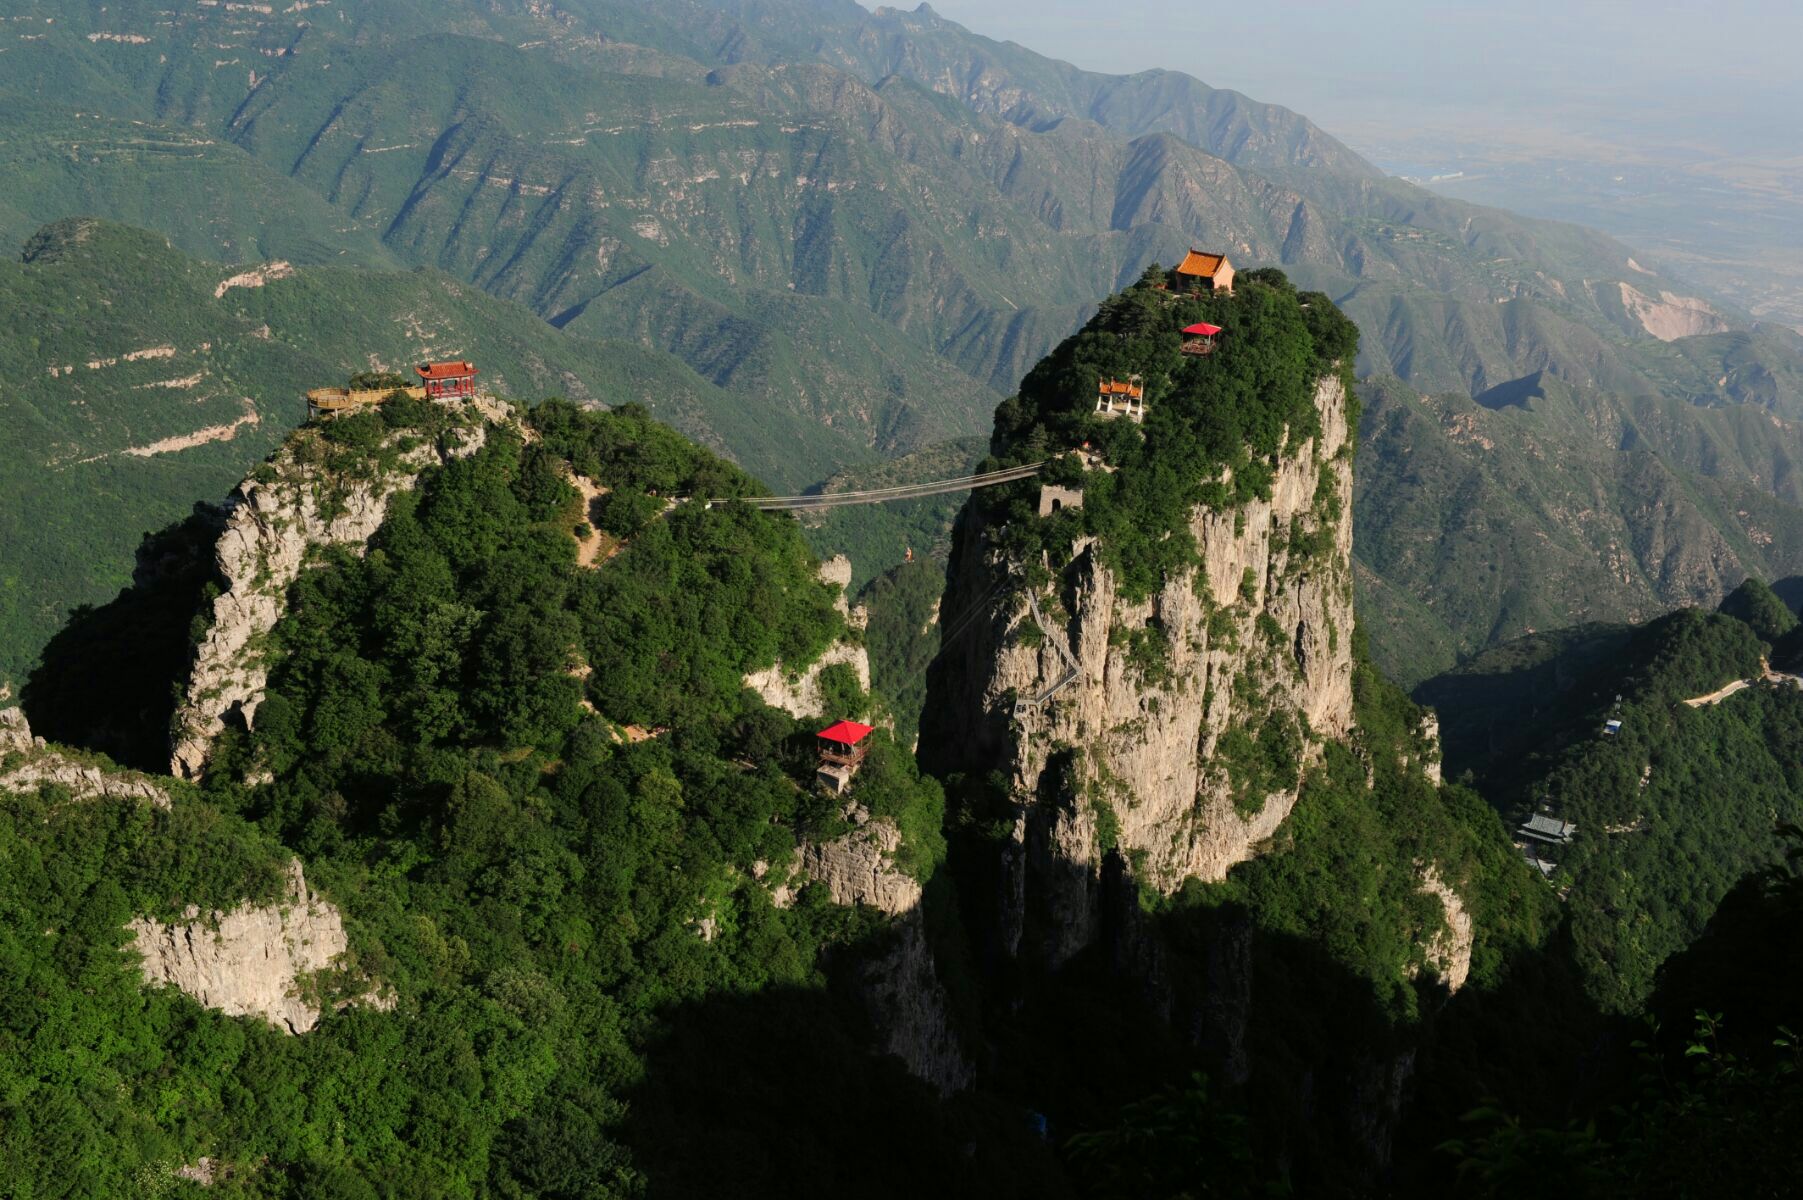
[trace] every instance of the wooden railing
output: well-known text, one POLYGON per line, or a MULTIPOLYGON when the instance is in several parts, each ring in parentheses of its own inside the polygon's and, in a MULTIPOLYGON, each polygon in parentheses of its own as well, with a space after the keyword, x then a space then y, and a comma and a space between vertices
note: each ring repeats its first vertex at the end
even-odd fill
POLYGON ((308 391, 306 395, 310 416, 335 415, 381 404, 398 390, 415 399, 424 399, 428 396, 424 387, 374 389, 319 388, 308 391))
POLYGON ((862 765, 867 755, 867 749, 859 747, 843 751, 822 748, 820 752, 820 760, 823 765, 829 765, 856 768, 862 765))

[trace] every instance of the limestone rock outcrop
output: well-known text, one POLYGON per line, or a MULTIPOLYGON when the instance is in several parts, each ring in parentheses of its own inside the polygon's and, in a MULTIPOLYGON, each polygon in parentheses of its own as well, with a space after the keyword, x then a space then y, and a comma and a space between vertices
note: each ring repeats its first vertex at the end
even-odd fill
POLYGON ((874 1028, 879 1031, 879 1048, 901 1060, 911 1073, 948 1095, 970 1085, 975 1071, 957 1036, 947 993, 937 973, 921 907, 923 891, 919 882, 896 866, 894 858, 903 841, 900 831, 889 819, 873 819, 854 803, 845 812, 855 828, 826 844, 803 844, 799 857, 802 874, 826 887, 836 904, 870 906, 896 918, 889 931, 890 942, 855 967, 855 987, 874 1028))
POLYGON ((950 622, 975 622, 944 649, 931 681, 921 740, 923 762, 938 773, 1003 766, 1018 806, 1013 850, 1007 868, 1009 949, 1018 954, 1028 927, 1036 929, 1034 957, 1055 965, 1088 944, 1096 932, 1102 860, 1112 843, 1143 883, 1169 893, 1189 877, 1217 881, 1277 830, 1295 802, 1303 764, 1321 741, 1346 735, 1352 721, 1351 445, 1344 386, 1329 376, 1314 395, 1323 432, 1278 460, 1270 498, 1219 511, 1198 508, 1190 521, 1201 565, 1171 576, 1144 601, 1127 599, 1095 544, 1081 544, 1050 590, 1025 597, 1026 564, 1008 561, 978 505, 968 510, 955 553, 945 606, 950 622), (1228 736, 1240 747, 1273 724, 1289 726, 1300 750, 1295 776, 1262 796, 1236 789, 1223 749, 1228 736))
MULTIPOLYGON (((142 957, 141 969, 147 983, 176 987, 201 1004, 233 1016, 258 1016, 290 1034, 306 1033, 317 1024, 322 1011, 302 986, 307 974, 331 968, 349 946, 339 910, 307 888, 300 862, 293 860, 286 875, 283 896, 277 903, 263 906, 245 905, 204 918, 197 908, 189 907, 181 924, 166 924, 149 917, 136 918, 128 927, 134 935, 134 948, 142 957)), ((391 1002, 374 996, 370 1001, 381 1008, 391 1002)))
POLYGON ((16 707, 0 710, 0 754, 12 753, 28 753, 43 746, 41 739, 34 738, 23 710, 16 707))
POLYGON ((14 708, 0 710, 0 791, 34 792, 44 783, 62 787, 76 800, 115 798, 137 801, 168 809, 171 803, 167 790, 140 773, 114 768, 105 768, 77 760, 47 745, 42 738, 34 737, 23 710, 14 708))
MULTIPOLYGON (((830 647, 802 672, 791 674, 781 661, 764 670, 747 674, 743 684, 760 695, 766 704, 803 719, 824 716, 825 702, 819 679, 828 668, 838 665, 850 665, 858 680, 859 687, 867 692, 871 685, 869 657, 865 646, 842 640, 830 647)), ((852 566, 849 559, 841 555, 825 561, 818 570, 821 582, 841 588, 836 606, 851 628, 862 628, 864 609, 851 610, 847 596, 852 576, 852 566)))
POLYGON ((746 675, 744 685, 758 693, 765 703, 803 719, 823 716, 826 702, 821 687, 821 676, 830 666, 849 665, 856 675, 861 688, 868 691, 870 684, 870 669, 867 649, 863 646, 841 641, 832 646, 804 671, 791 678, 780 662, 767 669, 746 675))
POLYGON ((1437 712, 1432 709, 1426 709, 1416 731, 1417 737, 1424 747, 1422 766, 1426 777, 1437 786, 1444 782, 1440 724, 1437 712))
POLYGON ((1457 892, 1446 883, 1435 868, 1430 865, 1422 873, 1420 891, 1438 898, 1444 910, 1445 928, 1431 938, 1425 948, 1426 957, 1450 992, 1457 992, 1469 977, 1474 939, 1474 921, 1457 892))
POLYGON ((895 824, 885 819, 871 820, 866 812, 854 805, 847 809, 854 828, 843 836, 822 844, 805 843, 801 849, 801 867, 807 876, 826 887, 835 903, 846 906, 864 904, 895 917, 912 911, 919 905, 922 895, 921 885, 895 865, 894 858, 903 838, 895 824))
MULTIPOLYGON (((249 729, 266 690, 268 671, 263 645, 285 611, 287 593, 313 549, 335 544, 360 551, 384 521, 392 495, 412 488, 425 468, 474 453, 485 442, 490 414, 485 413, 448 432, 440 443, 424 441, 395 456, 393 468, 363 481, 332 480, 319 461, 322 446, 317 431, 302 430, 255 475, 243 482, 226 504, 227 519, 214 553, 224 588, 213 601, 210 626, 198 648, 173 725, 171 775, 194 780, 204 772, 215 742, 231 721, 249 729)), ((390 436, 395 447, 414 436, 403 431, 390 436)))

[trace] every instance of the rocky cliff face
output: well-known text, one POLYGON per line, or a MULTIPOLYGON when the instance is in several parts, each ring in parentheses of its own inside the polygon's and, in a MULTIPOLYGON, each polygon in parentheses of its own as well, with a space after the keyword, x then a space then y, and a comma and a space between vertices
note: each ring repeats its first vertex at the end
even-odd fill
POLYGON ((1092 941, 1097 929, 1102 864, 1108 851, 1117 849, 1142 883, 1168 893, 1189 877, 1218 880, 1274 833, 1295 803, 1302 767, 1321 740, 1345 735, 1352 720, 1351 458, 1346 400, 1340 381, 1329 377, 1315 393, 1323 432, 1280 462, 1270 499, 1223 511, 1196 510, 1190 519, 1201 565, 1172 577, 1144 602, 1128 600, 1095 544, 1081 547, 1044 593, 1024 595, 1025 564, 1007 561, 974 507, 957 544, 945 609, 953 628, 999 588, 1003 599, 944 649, 933 681, 921 742, 923 758, 938 771, 1003 768, 1017 806, 1013 850, 1006 868, 1004 936, 1010 949, 1056 964, 1092 941), (1287 738, 1294 744, 1293 769, 1251 771, 1246 748, 1287 738))
POLYGON ((489 424, 510 417, 506 407, 486 402, 436 444, 404 430, 389 436, 390 466, 382 469, 383 453, 358 453, 360 465, 378 464, 373 477, 349 481, 332 478, 317 431, 301 431, 227 501, 227 524, 216 546, 217 567, 225 588, 212 602, 211 625, 196 651, 184 694, 173 721, 171 775, 192 780, 203 774, 215 741, 231 721, 249 727, 264 696, 268 671, 264 643, 285 610, 287 593, 312 550, 335 544, 360 550, 382 524, 392 495, 412 488, 425 468, 474 453, 484 443, 489 424))
POLYGON ((1441 877, 1437 869, 1430 865, 1422 871, 1420 890, 1439 899, 1443 909, 1445 928, 1430 939, 1425 947, 1427 959, 1450 992, 1457 992, 1469 977, 1475 932, 1474 920, 1465 907, 1462 899, 1441 877))
MULTIPOLYGON (((258 1016, 290 1034, 307 1033, 322 1015, 317 998, 304 987, 308 974, 331 968, 349 946, 338 909, 309 890, 298 861, 291 862, 282 899, 274 905, 245 906, 205 918, 191 906, 182 924, 166 924, 144 916, 129 924, 146 982, 176 987, 203 1005, 236 1016, 258 1016)), ((371 1002, 386 1008, 392 1001, 373 998, 371 1002)))
MULTIPOLYGON (((888 932, 891 942, 856 965, 853 984, 884 1050, 900 1059, 911 1073, 949 1095, 970 1085, 975 1071, 955 1031, 948 996, 938 975, 922 912, 923 890, 919 882, 901 870, 893 860, 903 837, 892 821, 874 818, 853 804, 846 812, 855 828, 843 836, 822 844, 803 844, 798 860, 803 875, 825 886, 836 904, 870 906, 896 919, 888 932)), ((778 891, 779 903, 793 895, 786 885, 778 891)))
POLYGON ((148 777, 132 772, 108 769, 76 759, 47 745, 43 739, 34 736, 21 708, 0 709, 0 791, 32 793, 45 784, 62 787, 76 800, 115 798, 141 801, 167 810, 171 803, 168 792, 148 777))

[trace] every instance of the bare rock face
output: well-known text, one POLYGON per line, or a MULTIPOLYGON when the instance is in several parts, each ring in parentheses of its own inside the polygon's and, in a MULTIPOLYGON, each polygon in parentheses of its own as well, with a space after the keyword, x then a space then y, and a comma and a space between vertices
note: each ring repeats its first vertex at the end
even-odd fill
POLYGON ((922 898, 921 884, 895 866, 894 859, 903 837, 893 822, 885 819, 871 820, 863 810, 853 805, 847 812, 856 828, 846 834, 825 844, 804 844, 801 849, 801 866, 806 875, 826 887, 836 904, 848 906, 863 904, 895 917, 916 910, 922 898))
POLYGON ((1446 928, 1430 939, 1425 949, 1426 955, 1435 972, 1451 992, 1457 992, 1469 977, 1474 937, 1474 923, 1461 898, 1441 877, 1431 864, 1422 873, 1419 891, 1435 896, 1443 906, 1446 928))
POLYGON ((134 948, 143 956, 141 969, 147 983, 177 987, 202 1005, 236 1016, 259 1016, 277 1028, 296 1035, 314 1028, 322 1014, 316 1003, 301 993, 302 976, 331 967, 348 946, 340 912, 308 889, 298 859, 289 868, 284 896, 277 904, 259 907, 246 905, 202 919, 198 909, 189 908, 184 924, 167 925, 148 917, 137 918, 128 927, 135 936, 134 948))
POLYGON ((202 1156, 194 1164, 186 1164, 176 1169, 174 1174, 177 1178, 192 1182, 202 1187, 211 1187, 220 1175, 220 1165, 214 1158, 202 1156))
POLYGON ((841 553, 821 563, 818 574, 822 582, 840 588, 840 593, 836 601, 836 607, 852 630, 867 629, 869 617, 868 609, 862 605, 852 609, 850 602, 853 569, 851 560, 841 553))
POLYGON ((849 591, 853 575, 852 561, 847 556, 840 554, 821 562, 817 575, 823 583, 838 587, 840 591, 838 606, 842 614, 849 614, 849 591))
MULTIPOLYGON (((211 626, 197 650, 185 692, 173 723, 171 775, 192 780, 203 774, 215 741, 232 720, 250 728, 266 691, 268 669, 263 644, 285 611, 287 594, 313 548, 342 544, 360 550, 384 521, 392 495, 412 488, 425 468, 474 453, 486 441, 487 413, 483 418, 447 434, 445 445, 422 443, 400 455, 394 468, 370 480, 348 482, 328 480, 325 469, 314 462, 320 447, 318 433, 308 430, 296 435, 258 474, 244 481, 227 503, 227 522, 214 553, 226 588, 213 602, 211 626)), ((411 435, 402 430, 390 439, 397 443, 411 435)))
POLYGON ((861 964, 858 986, 873 1026, 880 1031, 882 1049, 900 1059, 910 1073, 948 1095, 962 1090, 974 1082, 975 1070, 956 1034, 947 993, 939 978, 921 911, 917 908, 895 923, 893 945, 888 951, 861 964))
POLYGON ((1440 739, 1440 724, 1437 712, 1428 708, 1422 717, 1416 734, 1426 748, 1422 765, 1427 778, 1436 785, 1444 783, 1443 764, 1440 739))
POLYGON ((1684 337, 1725 332, 1730 328, 1720 315, 1703 300, 1664 291, 1657 297, 1650 296, 1622 281, 1619 288, 1621 302, 1627 314, 1651 335, 1663 341, 1672 341, 1684 337))
POLYGON ((34 738, 24 712, 18 708, 0 709, 0 755, 10 752, 27 753, 42 746, 41 740, 34 738))
POLYGON ((780 662, 765 670, 744 676, 744 685, 758 693, 765 703, 803 719, 823 716, 825 704, 820 682, 822 673, 830 667, 842 664, 850 666, 856 675, 861 688, 868 691, 870 684, 870 669, 867 651, 864 646, 841 642, 834 645, 798 676, 790 677, 780 662))
MULTIPOLYGON (((766 704, 783 710, 798 718, 806 719, 824 715, 825 702, 820 689, 820 676, 828 668, 839 664, 849 665, 857 676, 860 688, 866 691, 870 689, 870 666, 866 647, 846 641, 835 644, 801 673, 793 676, 780 661, 769 668, 744 676, 744 685, 759 694, 766 704)), ((822 563, 817 574, 821 582, 840 589, 835 606, 851 628, 862 628, 867 621, 865 609, 851 610, 848 595, 852 574, 852 563, 845 555, 838 555, 822 563)))
POLYGON ((34 737, 22 709, 0 710, 0 791, 34 792, 44 783, 64 787, 75 800, 114 798, 136 801, 167 809, 171 803, 168 793, 145 775, 115 768, 107 769, 79 761, 47 746, 43 739, 34 737))
POLYGON ((975 1071, 955 1032, 948 997, 937 973, 920 906, 923 894, 920 883, 897 867, 893 859, 902 842, 901 832, 888 819, 872 819, 854 804, 846 813, 856 828, 824 845, 804 844, 799 855, 802 873, 826 887, 836 904, 870 906, 898 919, 891 926, 892 943, 857 965, 855 986, 875 1029, 879 1030, 882 1050, 899 1058, 911 1073, 949 1095, 970 1085, 975 1071))
POLYGON ((944 649, 932 683, 921 741, 922 758, 939 773, 1005 764, 1018 814, 1009 874, 1008 946, 1017 954, 1030 927, 1033 956, 1055 965, 1086 945, 1095 934, 1102 861, 1112 842, 1143 882, 1169 894, 1187 878, 1219 880, 1277 830, 1295 803, 1302 765, 1323 740, 1344 736, 1352 722, 1351 453, 1344 390, 1336 377, 1316 389, 1323 434, 1280 460, 1270 499, 1223 511, 1197 509, 1190 522, 1202 562, 1139 602, 1124 597, 1095 545, 1082 546, 1049 591, 1024 598, 1024 564, 1007 562, 973 508, 957 548, 945 608, 953 626, 980 610, 999 583, 1004 598, 944 649), (1296 775, 1265 795, 1250 795, 1235 786, 1224 751, 1288 725, 1298 748, 1296 775))

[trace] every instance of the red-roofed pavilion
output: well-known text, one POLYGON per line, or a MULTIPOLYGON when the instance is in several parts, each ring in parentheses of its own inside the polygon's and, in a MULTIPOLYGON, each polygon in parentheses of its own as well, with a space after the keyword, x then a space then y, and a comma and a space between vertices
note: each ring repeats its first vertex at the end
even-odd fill
POLYGON ((842 720, 817 734, 820 752, 819 780, 837 793, 843 793, 849 785, 851 779, 864 762, 868 751, 867 737, 874 732, 874 727, 853 721, 842 720))
POLYGON ((421 379, 428 399, 450 399, 467 400, 475 397, 475 378, 477 370, 473 363, 465 361, 446 361, 421 364, 415 370, 421 379))
POLYGON ((1215 336, 1222 332, 1222 327, 1204 322, 1199 322, 1183 328, 1182 332, 1186 337, 1180 348, 1183 354, 1195 356, 1208 355, 1216 349, 1215 336))

